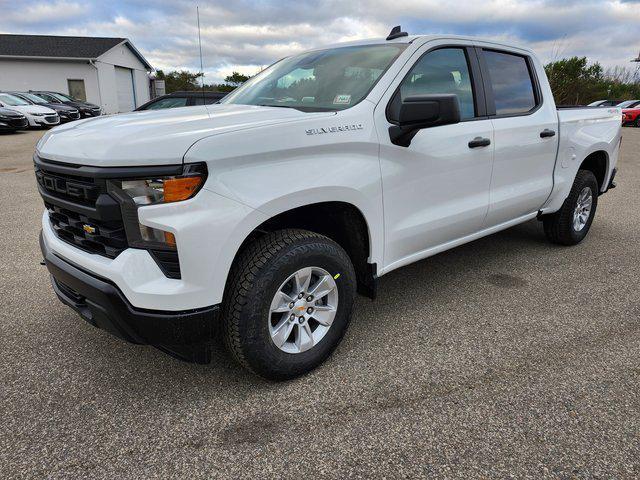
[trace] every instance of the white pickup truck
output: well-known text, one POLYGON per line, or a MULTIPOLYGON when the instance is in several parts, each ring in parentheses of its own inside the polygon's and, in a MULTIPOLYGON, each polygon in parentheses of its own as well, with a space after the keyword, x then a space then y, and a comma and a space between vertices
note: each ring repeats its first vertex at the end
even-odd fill
POLYGON ((621 140, 620 108, 557 109, 542 65, 531 50, 491 41, 453 36, 409 36, 395 28, 388 38, 334 45, 287 57, 255 76, 216 105, 143 112, 78 121, 49 131, 39 142, 34 159, 38 186, 46 207, 42 220, 41 247, 57 296, 90 323, 132 342, 153 345, 184 360, 209 362, 211 344, 220 336, 241 364, 267 379, 288 379, 318 366, 337 347, 349 324, 356 292, 374 298, 377 278, 403 266, 532 219, 542 220, 549 241, 570 246, 583 241, 593 221, 599 196, 612 187, 621 140))

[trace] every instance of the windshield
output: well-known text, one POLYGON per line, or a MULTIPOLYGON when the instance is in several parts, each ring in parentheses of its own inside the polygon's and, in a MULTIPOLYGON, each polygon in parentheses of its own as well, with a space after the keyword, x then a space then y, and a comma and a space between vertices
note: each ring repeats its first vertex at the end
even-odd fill
POLYGON ((589 104, 587 105, 589 106, 599 106, 604 103, 607 103, 604 101, 600 100, 598 101, 593 102, 589 104))
POLYGON ((21 97, 25 98, 30 101, 36 104, 45 104, 48 102, 42 98, 36 95, 29 93, 20 93, 21 97))
POLYGON ((55 98, 62 102, 71 101, 76 101, 76 100, 69 96, 64 95, 59 93, 51 92, 51 95, 55 98))
POLYGON ((346 47, 310 52, 283 59, 249 80, 219 102, 223 104, 237 104, 271 106, 295 108, 304 111, 334 111, 346 109, 358 103, 366 96, 386 70, 404 49, 407 45, 396 44, 392 45, 373 45, 346 47))
POLYGON ((633 105, 638 100, 629 100, 618 104, 617 106, 623 108, 625 108, 633 105))
POLYGON ((49 94, 41 92, 40 91, 37 95, 45 100, 50 103, 56 103, 54 104, 62 103, 61 101, 49 94))
POLYGON ((30 103, 18 97, 8 94, 3 94, 0 94, 0 102, 4 103, 5 105, 14 106, 23 106, 30 105, 30 103))

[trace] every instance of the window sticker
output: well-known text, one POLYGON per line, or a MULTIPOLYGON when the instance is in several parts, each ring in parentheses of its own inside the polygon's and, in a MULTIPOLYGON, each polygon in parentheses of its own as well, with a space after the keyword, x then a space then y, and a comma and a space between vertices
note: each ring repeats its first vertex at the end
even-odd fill
POLYGON ((343 95, 337 95, 334 99, 333 104, 350 104, 351 100, 351 95, 341 94, 343 95))

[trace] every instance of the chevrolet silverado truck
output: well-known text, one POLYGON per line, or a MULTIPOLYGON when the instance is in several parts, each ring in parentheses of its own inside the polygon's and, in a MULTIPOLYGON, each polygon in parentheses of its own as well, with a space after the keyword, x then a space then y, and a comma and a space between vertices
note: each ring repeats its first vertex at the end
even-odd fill
POLYGON ((388 38, 333 45, 290 56, 264 70, 215 105, 142 112, 77 121, 48 131, 37 145, 34 160, 38 187, 45 204, 40 244, 56 295, 88 322, 130 342, 152 345, 184 360, 205 363, 211 360, 211 348, 221 338, 240 364, 263 377, 280 381, 300 375, 321 364, 336 349, 348 326, 356 293, 375 298, 377 278, 411 263, 533 219, 539 219, 550 242, 566 246, 580 244, 592 225, 599 197, 613 187, 621 139, 620 108, 557 108, 542 65, 531 50, 498 42, 453 36, 410 36, 396 27, 388 38))

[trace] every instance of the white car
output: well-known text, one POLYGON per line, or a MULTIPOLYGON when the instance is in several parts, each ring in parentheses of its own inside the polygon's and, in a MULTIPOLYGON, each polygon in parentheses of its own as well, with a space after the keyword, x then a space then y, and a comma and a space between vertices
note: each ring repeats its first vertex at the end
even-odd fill
POLYGON ((21 113, 26 116, 30 127, 48 127, 60 124, 60 119, 58 114, 52 109, 32 104, 16 96, 6 93, 0 92, 0 107, 5 107, 21 113))
MULTIPOLYGON (((132 342, 150 344, 191 361, 208 362, 211 337, 219 331, 235 358, 251 371, 271 379, 288 379, 316 367, 337 347, 349 323, 356 292, 375 298, 377 278, 401 267, 521 223, 539 218, 551 243, 574 246, 585 238, 594 218, 599 196, 613 187, 621 139, 620 108, 557 108, 542 64, 531 50, 496 41, 444 35, 409 36, 395 28, 388 38, 335 45, 287 57, 261 72, 215 105, 131 113, 70 123, 46 133, 35 149, 36 177, 46 208, 42 218, 41 248, 58 297, 92 324, 132 342)), ((398 308, 397 322, 412 322, 414 308, 429 308, 429 301, 417 287, 398 308)))

